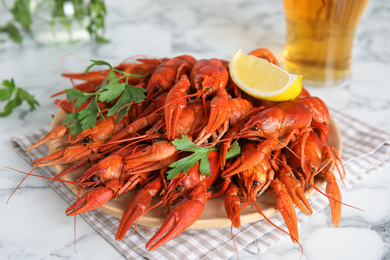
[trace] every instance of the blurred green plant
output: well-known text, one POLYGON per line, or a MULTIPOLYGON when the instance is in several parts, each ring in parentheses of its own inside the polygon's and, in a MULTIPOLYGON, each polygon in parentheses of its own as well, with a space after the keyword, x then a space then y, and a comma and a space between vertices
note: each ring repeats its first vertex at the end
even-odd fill
MULTIPOLYGON (((70 2, 74 8, 74 16, 80 23, 85 17, 89 17, 90 22, 86 28, 92 38, 98 43, 107 43, 110 41, 103 37, 106 11, 104 0, 90 0, 86 2, 79 0, 53 0, 54 6, 51 14, 53 18, 65 18, 67 17, 64 11, 65 3, 70 2)), ((12 8, 8 9, 4 0, 2 0, 3 7, 12 14, 12 18, 6 25, 0 26, 0 33, 7 34, 12 41, 16 43, 21 44, 23 40, 23 36, 20 30, 24 30, 31 32, 32 21, 31 10, 32 1, 28 0, 15 0, 12 8)), ((65 23, 64 26, 68 26, 65 23)))
POLYGON ((10 80, 3 80, 2 85, 4 86, 0 90, 0 104, 3 102, 7 102, 4 107, 4 111, 2 113, 0 110, 0 117, 7 117, 13 112, 14 108, 21 106, 23 102, 27 102, 30 107, 31 112, 37 108, 35 107, 40 105, 33 95, 32 95, 25 90, 21 88, 16 86, 13 79, 10 80))

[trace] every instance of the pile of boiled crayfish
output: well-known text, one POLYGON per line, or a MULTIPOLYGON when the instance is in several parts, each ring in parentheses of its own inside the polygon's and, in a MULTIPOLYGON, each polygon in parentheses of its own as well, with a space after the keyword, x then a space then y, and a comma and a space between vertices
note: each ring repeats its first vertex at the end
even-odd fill
MULTIPOLYGON (((178 235, 193 224, 200 216, 207 200, 224 195, 226 212, 235 228, 240 226, 240 211, 247 205, 254 205, 260 214, 264 214, 255 200, 264 193, 273 193, 277 195, 277 207, 285 221, 292 241, 299 242, 295 206, 308 215, 313 212, 304 193, 311 186, 329 198, 334 227, 340 223, 341 195, 333 170, 337 168, 341 181, 345 175, 340 157, 335 148, 329 145, 327 138, 329 130, 329 113, 326 105, 321 99, 311 96, 305 88, 297 98, 283 102, 273 102, 255 99, 242 92, 230 78, 227 61, 216 59, 196 59, 188 55, 171 58, 156 59, 142 58, 120 64, 115 69, 143 76, 127 78, 127 83, 146 89, 146 98, 141 102, 133 104, 121 121, 116 120, 116 116, 101 118, 101 114, 97 112, 97 122, 95 127, 83 131, 71 139, 65 148, 33 162, 38 166, 44 166, 64 164, 66 168, 56 176, 55 180, 84 165, 90 166, 76 182, 77 187, 86 190, 85 194, 66 210, 66 215, 74 215, 93 210, 103 205, 110 200, 134 189, 138 190, 129 202, 121 220, 116 236, 117 241, 123 239, 128 229, 151 205, 152 197, 159 196, 167 212, 166 220, 146 245, 149 250, 155 249, 178 235), (201 174, 198 161, 187 172, 183 171, 172 179, 168 179, 166 173, 174 162, 189 156, 190 152, 177 149, 173 141, 184 136, 200 147, 216 148, 208 152, 209 175, 201 174), (227 153, 234 143, 240 144, 241 152, 233 158, 227 158, 227 153), (315 177, 326 181, 326 193, 319 190, 314 183, 315 177)), ((93 92, 106 78, 107 70, 62 74, 71 79, 74 88, 84 92, 93 92), (83 80, 78 84, 74 84, 73 80, 83 80)), ((28 150, 68 134, 69 128, 65 125, 60 125, 52 130, 47 136, 28 150)), ((266 49, 258 49, 250 53, 278 65, 277 59, 266 49)), ((55 101, 68 113, 76 111, 71 100, 55 101)), ((99 102, 103 114, 115 104, 99 102)), ((79 110, 87 106, 90 100, 86 100, 79 110)))

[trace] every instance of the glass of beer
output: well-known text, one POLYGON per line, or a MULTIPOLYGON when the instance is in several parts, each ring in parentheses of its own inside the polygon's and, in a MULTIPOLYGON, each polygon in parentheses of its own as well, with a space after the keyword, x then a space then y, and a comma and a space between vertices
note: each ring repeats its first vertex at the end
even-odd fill
POLYGON ((364 10, 368 0, 283 0, 284 5, 287 29, 286 43, 283 55, 283 67, 290 73, 303 75, 303 83, 306 86, 319 87, 326 87, 343 86, 348 84, 350 77, 351 54, 355 32, 361 16, 364 10))

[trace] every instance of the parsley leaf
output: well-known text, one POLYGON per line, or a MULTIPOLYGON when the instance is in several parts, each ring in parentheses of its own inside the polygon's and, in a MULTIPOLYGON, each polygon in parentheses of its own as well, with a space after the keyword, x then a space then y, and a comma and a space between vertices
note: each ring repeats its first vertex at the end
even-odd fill
POLYGON ((130 106, 127 106, 126 109, 122 109, 125 105, 130 104, 135 102, 136 103, 140 102, 144 100, 146 96, 145 95, 146 90, 145 89, 133 86, 127 85, 125 87, 122 95, 114 106, 108 110, 107 116, 109 117, 114 115, 118 112, 117 121, 121 121, 130 108, 130 106))
POLYGON ((169 180, 178 176, 182 171, 187 175, 188 170, 196 164, 200 159, 199 169, 200 173, 211 176, 210 169, 209 161, 208 160, 208 156, 210 151, 217 150, 216 148, 212 148, 198 147, 185 136, 183 134, 182 139, 176 139, 172 142, 178 150, 185 151, 193 152, 192 154, 173 163, 168 166, 172 168, 167 173, 167 179, 169 180))
POLYGON ((238 142, 237 141, 233 143, 233 144, 227 152, 226 157, 226 159, 230 159, 238 156, 241 154, 241 149, 238 142))
POLYGON ((101 93, 99 96, 98 100, 102 102, 108 102, 115 99, 121 95, 125 89, 127 85, 126 83, 119 83, 114 86, 112 85, 114 84, 107 85, 104 87, 102 87, 108 91, 101 92, 101 93))
POLYGON ((146 98, 145 89, 133 86, 127 84, 129 77, 142 77, 142 76, 131 74, 115 69, 112 65, 105 61, 97 60, 91 60, 92 64, 86 68, 85 73, 87 73, 93 67, 99 65, 105 65, 110 68, 104 80, 94 93, 87 93, 73 88, 71 89, 66 89, 67 99, 71 102, 76 101, 73 106, 75 109, 80 108, 83 103, 90 100, 89 106, 79 111, 67 115, 65 120, 63 121, 63 125, 67 125, 71 129, 70 133, 75 135, 84 130, 95 127, 97 118, 97 113, 99 113, 101 118, 104 120, 104 116, 99 107, 98 102, 108 103, 112 108, 109 108, 106 116, 110 117, 117 114, 117 121, 121 121, 128 111, 132 103, 137 103, 142 101, 146 98))
POLYGON ((67 89, 65 90, 67 97, 67 99, 71 102, 75 100, 78 100, 74 103, 73 107, 77 109, 78 108, 86 101, 91 97, 95 96, 94 95, 94 93, 89 93, 83 92, 79 90, 72 88, 74 89, 67 89))
POLYGON ((90 102, 90 103, 87 107, 83 109, 78 112, 78 120, 80 120, 80 122, 82 129, 86 129, 94 127, 96 125, 98 109, 98 106, 96 102, 90 102))
POLYGON ((67 127, 71 129, 70 132, 73 135, 75 135, 81 132, 82 130, 80 121, 76 120, 78 119, 78 114, 76 111, 75 113, 71 113, 66 115, 65 116, 66 119, 63 121, 63 125, 68 125, 67 127))
POLYGON ((6 88, 0 89, 0 101, 6 101, 8 100, 7 104, 4 107, 4 112, 0 112, 0 117, 5 117, 9 115, 13 112, 13 109, 19 106, 24 102, 22 101, 26 101, 30 107, 31 112, 32 111, 36 109, 36 106, 39 106, 39 103, 35 100, 33 95, 29 94, 28 92, 21 88, 15 86, 14 81, 12 78, 9 82, 9 80, 3 80, 2 85, 6 88))

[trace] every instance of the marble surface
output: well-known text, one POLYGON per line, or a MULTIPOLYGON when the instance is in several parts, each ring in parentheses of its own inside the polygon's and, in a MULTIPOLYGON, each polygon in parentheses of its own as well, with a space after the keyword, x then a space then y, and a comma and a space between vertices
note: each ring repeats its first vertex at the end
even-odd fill
MULTIPOLYGON (((186 53, 202 59, 214 57, 228 59, 237 48, 247 51, 260 47, 269 47, 280 61, 284 45, 285 29, 282 1, 263 0, 257 1, 233 0, 205 1, 123 1, 107 1, 106 37, 112 39, 108 45, 97 45, 92 42, 75 46, 63 47, 39 46, 27 36, 21 46, 7 41, 0 45, 0 80, 14 78, 15 83, 35 95, 41 105, 36 111, 30 112, 27 106, 16 109, 10 117, 0 119, 0 259, 124 259, 115 249, 80 218, 65 217, 64 212, 68 205, 43 179, 29 177, 6 204, 6 200, 24 176, 5 167, 12 167, 24 171, 32 169, 12 149, 9 142, 10 137, 51 125, 50 111, 57 110, 48 96, 69 86, 69 81, 59 76, 64 70, 81 71, 88 65, 87 59, 103 59, 115 64, 135 54, 144 54, 160 57, 169 57, 186 53)), ((344 207, 340 227, 333 228, 328 207, 314 215, 300 229, 300 239, 304 248, 303 259, 390 259, 390 166, 368 176, 362 183, 342 195, 344 200, 366 210, 362 212, 344 207)), ((390 90, 388 78, 390 67, 390 2, 386 0, 370 0, 357 31, 353 52, 352 81, 348 89, 327 89, 313 90, 314 94, 323 98, 329 105, 390 133, 390 90)), ((239 252, 240 259, 298 259, 302 251, 287 238, 260 256, 255 256, 245 252, 239 252)), ((0 8, 0 25, 10 17, 0 8)))

